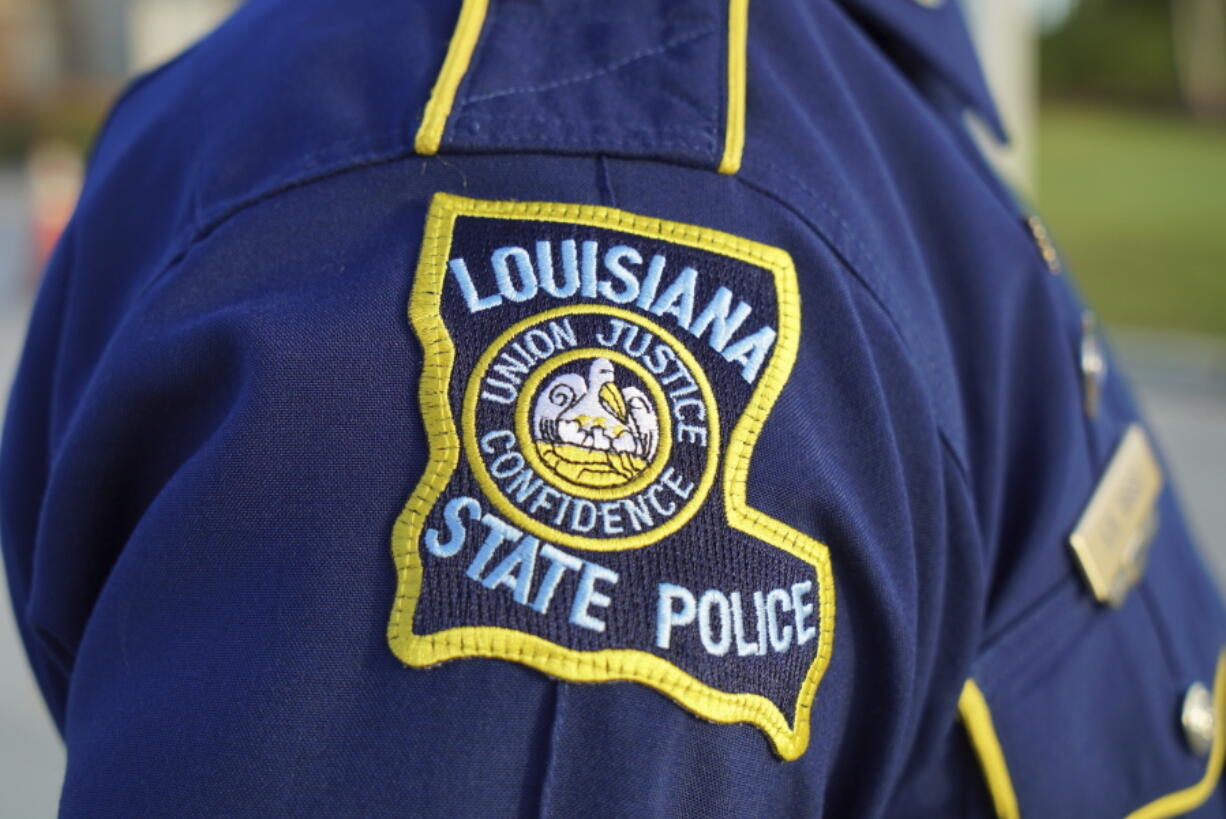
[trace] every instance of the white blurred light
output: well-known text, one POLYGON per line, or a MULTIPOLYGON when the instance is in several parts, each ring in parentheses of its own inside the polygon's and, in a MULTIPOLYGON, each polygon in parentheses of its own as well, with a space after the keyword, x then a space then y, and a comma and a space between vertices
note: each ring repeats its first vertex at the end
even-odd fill
POLYGON ((1039 29, 1042 34, 1050 33, 1062 27, 1080 3, 1080 0, 1034 0, 1037 9, 1039 29))
POLYGON ((235 8, 236 0, 137 0, 129 6, 127 15, 130 69, 135 73, 146 71, 174 57, 219 24, 235 8))

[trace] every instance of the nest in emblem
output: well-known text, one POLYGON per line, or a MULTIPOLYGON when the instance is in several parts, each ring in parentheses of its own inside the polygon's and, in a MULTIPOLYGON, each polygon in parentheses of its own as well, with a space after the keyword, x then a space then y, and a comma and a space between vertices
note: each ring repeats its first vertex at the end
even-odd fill
POLYGON ((659 441, 659 421, 656 409, 644 390, 632 385, 623 387, 616 383, 614 366, 607 358, 597 358, 591 362, 586 378, 578 373, 563 373, 551 380, 539 394, 533 412, 533 439, 540 460, 562 478, 580 485, 597 488, 622 486, 644 472, 655 459, 659 441))

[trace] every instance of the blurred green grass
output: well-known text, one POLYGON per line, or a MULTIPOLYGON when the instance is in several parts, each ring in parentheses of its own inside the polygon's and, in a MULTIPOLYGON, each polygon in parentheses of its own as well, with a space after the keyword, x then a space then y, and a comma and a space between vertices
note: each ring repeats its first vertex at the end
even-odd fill
POLYGON ((1202 332, 1226 337, 1226 127, 1196 123, 1173 115, 1065 105, 1045 105, 1040 118, 1039 191, 1041 211, 1086 297, 1108 324, 1202 332))

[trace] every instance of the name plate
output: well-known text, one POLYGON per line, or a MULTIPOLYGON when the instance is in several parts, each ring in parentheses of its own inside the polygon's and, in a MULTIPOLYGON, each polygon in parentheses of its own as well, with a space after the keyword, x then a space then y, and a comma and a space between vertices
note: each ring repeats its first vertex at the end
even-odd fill
POLYGON ((1095 597, 1101 603, 1118 607, 1143 573, 1149 546, 1157 527, 1155 505, 1163 484, 1162 472, 1146 434, 1140 425, 1134 423, 1127 430, 1070 537, 1070 545, 1083 574, 1095 597))

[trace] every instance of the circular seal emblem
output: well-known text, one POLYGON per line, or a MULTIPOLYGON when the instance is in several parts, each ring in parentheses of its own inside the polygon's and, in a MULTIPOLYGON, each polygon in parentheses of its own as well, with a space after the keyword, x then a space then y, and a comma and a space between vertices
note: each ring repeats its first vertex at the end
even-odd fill
POLYGON ((620 309, 585 305, 544 312, 517 323, 493 342, 478 361, 466 389, 463 420, 465 451, 474 475, 487 496, 513 524, 539 537, 579 548, 605 550, 636 548, 655 542, 682 527, 701 506, 715 477, 720 441, 718 410, 708 379, 691 353, 674 336, 644 317, 620 309))

